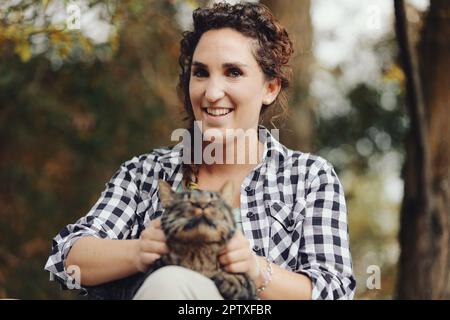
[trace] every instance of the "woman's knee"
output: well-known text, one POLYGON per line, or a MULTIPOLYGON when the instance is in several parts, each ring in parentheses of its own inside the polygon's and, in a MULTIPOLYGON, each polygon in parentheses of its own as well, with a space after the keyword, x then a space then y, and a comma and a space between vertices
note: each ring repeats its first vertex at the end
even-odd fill
POLYGON ((167 266, 159 269, 154 272, 148 276, 145 282, 149 283, 153 286, 161 286, 175 288, 177 287, 185 281, 186 281, 186 269, 182 267, 176 266, 167 266))
POLYGON ((213 281, 206 277, 194 271, 178 266, 167 266, 157 270, 148 276, 136 294, 134 299, 204 299, 222 299, 213 281))

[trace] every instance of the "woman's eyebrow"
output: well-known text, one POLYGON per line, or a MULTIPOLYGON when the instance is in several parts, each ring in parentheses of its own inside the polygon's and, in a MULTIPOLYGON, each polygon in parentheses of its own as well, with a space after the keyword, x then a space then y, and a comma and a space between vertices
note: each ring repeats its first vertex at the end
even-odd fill
MULTIPOLYGON (((228 63, 223 63, 222 66, 225 70, 225 68, 229 68, 236 67, 243 68, 247 67, 247 65, 239 62, 226 62, 228 63)), ((203 63, 197 61, 193 61, 192 64, 192 66, 197 67, 199 67, 207 69, 209 67, 203 63)))
POLYGON ((236 62, 228 62, 230 63, 226 63, 222 64, 222 67, 225 68, 229 68, 236 67, 243 68, 247 67, 247 65, 242 63, 236 62))
POLYGON ((192 66, 199 67, 207 68, 206 67, 206 65, 202 63, 197 61, 193 61, 192 64, 192 66))

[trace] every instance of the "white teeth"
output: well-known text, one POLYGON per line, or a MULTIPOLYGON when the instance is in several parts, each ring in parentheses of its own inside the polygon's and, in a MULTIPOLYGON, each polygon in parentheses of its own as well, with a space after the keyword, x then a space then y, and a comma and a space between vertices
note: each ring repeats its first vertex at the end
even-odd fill
POLYGON ((227 114, 231 112, 232 110, 233 109, 215 108, 207 108, 206 110, 208 114, 216 116, 219 116, 227 114))

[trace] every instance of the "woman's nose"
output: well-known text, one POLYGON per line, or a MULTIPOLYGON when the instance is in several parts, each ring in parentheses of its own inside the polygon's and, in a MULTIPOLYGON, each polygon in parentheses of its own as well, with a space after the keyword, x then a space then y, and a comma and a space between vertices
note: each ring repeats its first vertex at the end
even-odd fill
POLYGON ((211 103, 216 101, 220 99, 224 96, 224 90, 222 85, 219 80, 215 80, 211 79, 208 83, 205 90, 205 97, 207 101, 211 103))

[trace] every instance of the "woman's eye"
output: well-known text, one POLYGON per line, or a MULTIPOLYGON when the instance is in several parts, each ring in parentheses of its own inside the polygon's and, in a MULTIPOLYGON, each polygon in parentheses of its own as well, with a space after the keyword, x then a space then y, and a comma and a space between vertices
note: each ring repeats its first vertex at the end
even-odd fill
POLYGON ((242 73, 239 69, 235 68, 230 68, 228 72, 230 76, 234 77, 238 77, 242 75, 242 73))
POLYGON ((196 77, 203 77, 207 76, 207 72, 205 70, 201 69, 195 69, 197 70, 193 70, 192 75, 196 77))

